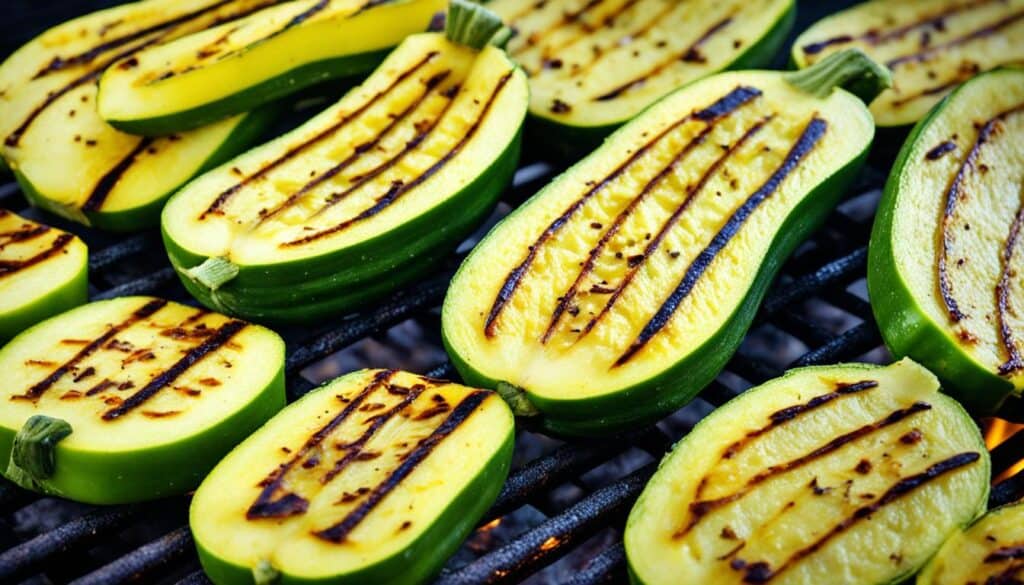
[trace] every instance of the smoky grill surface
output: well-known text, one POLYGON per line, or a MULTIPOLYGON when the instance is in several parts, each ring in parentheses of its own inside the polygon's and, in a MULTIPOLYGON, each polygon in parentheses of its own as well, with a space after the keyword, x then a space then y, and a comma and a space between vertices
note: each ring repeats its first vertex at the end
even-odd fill
MULTIPOLYGON (((874 157, 827 224, 789 260, 769 292, 754 326, 723 374, 692 403, 655 426, 605 440, 559 442, 520 423, 512 472, 493 508, 436 580, 446 585, 478 583, 591 584, 625 581, 625 557, 621 541, 624 517, 665 451, 706 414, 743 390, 776 376, 789 367, 850 361, 889 361, 866 299, 865 272, 870 224, 894 151, 874 157)), ((187 524, 187 497, 129 506, 95 507, 39 496, 0 482, 0 582, 65 583, 209 583, 200 570, 187 524)), ((467 243, 434 274, 352 316, 338 318, 320 328, 280 328, 288 344, 287 369, 289 399, 296 399, 321 381, 360 367, 402 368, 436 377, 457 378, 441 347, 438 309, 449 281, 468 247, 467 243)), ((194 305, 168 265, 157 230, 131 236, 110 236, 31 210, 14 181, 5 175, 0 180, 0 206, 79 235, 90 247, 90 296, 95 300, 134 294, 148 294, 194 305)), ((0 58, 47 27, 114 2, 95 0, 44 3, 9 0, 0 27, 0 58)), ((470 241, 475 242, 492 224, 562 170, 548 161, 533 159, 528 143, 514 183, 491 220, 470 241)), ((798 21, 790 40, 814 21, 855 2, 811 2, 798 2, 798 21)), ((332 102, 308 92, 288 100, 295 110, 275 133, 280 133, 332 102)), ((1024 451, 1024 431, 992 450, 994 474, 1010 469, 1024 451)), ((996 485, 990 503, 1000 505, 1024 497, 1023 472, 996 485)), ((1024 421, 1024 405, 1011 401, 1000 415, 1009 421, 1024 421)), ((777 56, 776 69, 786 66, 784 51, 777 56)))

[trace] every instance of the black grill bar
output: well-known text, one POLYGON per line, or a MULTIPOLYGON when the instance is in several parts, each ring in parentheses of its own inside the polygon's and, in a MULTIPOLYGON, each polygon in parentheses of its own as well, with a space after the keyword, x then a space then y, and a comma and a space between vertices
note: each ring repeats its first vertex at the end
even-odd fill
POLYGON ((71 582, 71 585, 108 585, 114 583, 122 583, 151 575, 194 551, 194 542, 190 532, 185 525, 157 540, 142 546, 132 552, 97 570, 71 582))

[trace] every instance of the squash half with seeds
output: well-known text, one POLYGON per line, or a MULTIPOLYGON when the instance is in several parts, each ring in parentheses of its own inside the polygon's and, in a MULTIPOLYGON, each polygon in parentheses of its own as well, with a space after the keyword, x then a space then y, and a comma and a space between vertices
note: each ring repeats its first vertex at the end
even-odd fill
POLYGON ((885 81, 885 73, 859 52, 839 54, 814 69, 795 74, 761 71, 724 73, 693 83, 661 101, 610 137, 603 146, 558 178, 502 222, 475 249, 456 274, 443 307, 443 333, 448 350, 464 379, 475 385, 521 390, 553 431, 571 434, 595 434, 650 422, 680 407, 715 377, 737 347, 780 263, 832 208, 859 167, 871 143, 875 127, 862 100, 835 85, 860 86, 869 99, 885 81))
POLYGON ((661 97, 689 82, 722 70, 767 66, 781 47, 795 20, 794 0, 522 0, 494 0, 487 4, 517 32, 508 45, 509 53, 530 76, 531 110, 539 140, 549 149, 566 156, 585 154, 599 145, 604 137, 661 97))
POLYGON ((666 456, 629 515, 624 540, 632 582, 647 585, 693 583, 712 585, 751 583, 804 584, 841 583, 871 585, 901 582, 920 568, 950 535, 983 512, 988 498, 990 465, 985 445, 976 424, 955 401, 938 392, 938 380, 921 366, 907 360, 885 367, 856 364, 799 369, 740 395, 704 419, 666 456))
POLYGON ((273 0, 146 0, 96 12, 54 27, 20 48, 0 65, 0 152, 32 203, 51 212, 93 227, 118 231, 132 231, 155 225, 167 197, 200 171, 212 167, 247 147, 270 122, 270 110, 239 115, 193 131, 159 138, 145 138, 122 133, 105 123, 96 111, 97 81, 105 69, 147 47, 236 18, 271 4, 273 0))
POLYGON ((479 521, 500 490, 509 469, 514 439, 512 413, 497 394, 397 371, 362 370, 331 381, 290 406, 229 454, 201 485, 192 502, 189 521, 205 572, 218 585, 258 582, 351 584, 384 583, 395 585, 422 583, 436 573, 479 521))
POLYGON ((81 240, 72 234, 23 218, 5 209, 0 209, 0 344, 4 343, 31 325, 86 302, 88 291, 87 273, 88 269, 87 247, 81 240))
POLYGON ((389 50, 409 34, 425 31, 434 13, 444 8, 444 0, 295 0, 276 4, 237 20, 143 50, 107 69, 101 78, 98 105, 101 116, 114 127, 134 134, 159 135, 190 130, 255 108, 319 82, 367 72, 381 62, 389 50))
POLYGON ((872 307, 887 345, 897 356, 909 356, 933 370, 944 382, 944 388, 973 410, 983 414, 997 409, 1006 397, 1024 390, 1024 199, 1024 69, 1003 69, 984 74, 962 86, 918 125, 905 144, 889 178, 871 237, 868 278, 872 307))
POLYGON ((1024 572, 1024 503, 994 509, 969 527, 954 534, 917 577, 916 585, 962 585, 972 583, 979 585, 1012 585, 1020 582, 1024 572))
POLYGON ((79 501, 98 504, 125 503, 183 493, 194 488, 221 457, 284 405, 284 341, 267 329, 206 311, 151 297, 124 297, 81 306, 30 328, 0 350, 0 369, 6 378, 0 396, 0 474, 26 488, 79 501))
POLYGON ((256 320, 271 322, 306 322, 345 311, 387 293, 431 270, 439 257, 449 252, 488 215, 513 174, 519 156, 520 128, 525 117, 528 91, 525 75, 497 48, 486 43, 502 24, 477 4, 453 4, 447 34, 429 33, 411 36, 361 85, 297 130, 255 149, 194 181, 170 201, 163 214, 163 234, 169 257, 189 291, 207 306, 256 320))
POLYGON ((1024 62, 1024 0, 873 0, 822 19, 799 36, 792 47, 792 60, 798 67, 806 67, 836 51, 851 47, 859 48, 892 70, 893 87, 880 95, 870 106, 879 127, 907 126, 923 118, 934 105, 958 85, 977 74, 1005 64, 1024 62))

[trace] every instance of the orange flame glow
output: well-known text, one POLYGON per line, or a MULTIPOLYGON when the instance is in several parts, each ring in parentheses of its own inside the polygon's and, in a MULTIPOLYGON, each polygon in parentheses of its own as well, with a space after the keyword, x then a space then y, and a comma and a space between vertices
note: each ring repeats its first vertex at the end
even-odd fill
MULTIPOLYGON (((1022 429, 1024 429, 1024 425, 1013 424, 1001 419, 994 418, 989 420, 985 434, 986 446, 990 451, 1022 429)), ((1012 476, 1024 469, 1024 457, 1006 471, 993 479, 995 481, 999 481, 1012 476)))

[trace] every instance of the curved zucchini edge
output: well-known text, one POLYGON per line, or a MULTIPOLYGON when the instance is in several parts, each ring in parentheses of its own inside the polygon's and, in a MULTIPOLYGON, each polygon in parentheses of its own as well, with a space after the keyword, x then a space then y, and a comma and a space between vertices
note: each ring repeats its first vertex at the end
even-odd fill
POLYGON ((0 314, 0 345, 4 344, 29 328, 42 321, 86 303, 88 299, 88 261, 82 263, 81 268, 66 281, 60 284, 47 294, 32 300, 4 314, 0 314))
POLYGON ((234 94, 209 103, 176 113, 156 117, 139 119, 106 119, 106 123, 123 132, 146 136, 159 136, 191 130, 258 107, 297 92, 318 83, 333 80, 345 81, 373 69, 385 58, 390 48, 309 63, 244 89, 234 94))
POLYGON ((899 180, 919 136, 961 89, 958 88, 939 103, 915 125, 903 146, 886 183, 872 230, 868 251, 867 284, 871 307, 885 344, 896 358, 909 357, 933 371, 943 383, 943 390, 953 395, 976 414, 988 414, 997 410, 1014 389, 1011 383, 979 363, 958 345, 948 332, 921 309, 899 272, 894 254, 891 228, 894 217, 899 180))
MULTIPOLYGON (((652 379, 602 396, 583 399, 551 400, 526 391, 529 398, 542 412, 540 425, 554 434, 568 436, 601 436, 652 423, 682 407, 696 396, 718 375, 735 352, 751 324, 770 283, 792 251, 822 224, 859 172, 870 150, 870 140, 864 151, 815 187, 791 212, 775 234, 768 253, 760 266, 747 294, 721 327, 699 347, 652 379)), ((442 340, 448 354, 460 375, 471 386, 495 388, 500 381, 489 378, 475 369, 458 354, 442 327, 442 340)), ((450 305, 446 302, 441 310, 449 312, 450 305)), ((539 192, 519 208, 524 209, 539 192)), ((502 221, 514 216, 515 210, 502 221)))
MULTIPOLYGON (((485 465, 483 470, 457 495, 437 518, 432 526, 418 537, 406 548, 389 557, 356 572, 322 579, 311 579, 281 573, 278 583, 282 585, 363 585, 367 583, 387 583, 391 585, 413 585, 424 582, 438 573, 451 555, 455 553, 498 496, 509 473, 515 442, 515 430, 510 430, 503 444, 485 465)), ((197 541, 196 548, 204 571, 216 585, 248 585, 253 583, 252 569, 221 559, 197 541)))
MULTIPOLYGON (((659 463, 659 467, 678 450, 688 448, 688 442, 698 429, 705 425, 713 425, 718 413, 731 403, 739 399, 763 390, 768 382, 746 391, 715 410, 696 424, 692 430, 674 445, 659 463)), ((860 368, 868 371, 884 367, 873 364, 859 363, 842 363, 830 365, 808 366, 789 370, 774 382, 805 372, 826 371, 838 368, 860 368)), ((980 453, 983 453, 980 462, 985 466, 985 475, 991 475, 991 461, 980 429, 975 426, 980 453)), ((989 497, 990 487, 987 486, 978 502, 975 516, 963 524, 961 528, 968 526, 984 515, 989 497)), ((966 420, 971 420, 970 415, 959 402, 945 395, 937 394, 936 399, 945 401, 966 420)), ((899 584, 908 579, 926 565, 930 559, 926 559, 918 566, 909 568, 890 583, 899 584)), ((634 585, 646 585, 633 567, 627 553, 627 567, 630 583, 634 585)), ((629 524, 627 519, 627 530, 629 524)))
MULTIPOLYGON (((26 198, 34 206, 56 215, 87 226, 113 232, 134 232, 155 226, 159 221, 160 215, 166 201, 184 185, 179 185, 149 202, 132 208, 115 211, 94 211, 84 212, 78 208, 58 203, 41 194, 27 177, 15 169, 14 174, 26 198)), ((266 131, 278 115, 276 104, 271 104, 248 113, 231 132, 226 139, 200 166, 193 175, 193 178, 229 160, 249 147, 266 131)))
MULTIPOLYGON (((532 145, 536 145, 544 154, 565 162, 574 162, 586 154, 594 150, 617 129, 630 120, 639 116, 665 96, 661 96, 632 116, 610 124, 595 126, 584 126, 562 123, 555 119, 529 111, 527 123, 527 133, 532 145)), ((678 87, 684 87, 706 77, 720 72, 760 68, 770 63, 784 44, 796 22, 796 2, 792 1, 789 7, 759 40, 725 66, 688 81, 678 87)))

